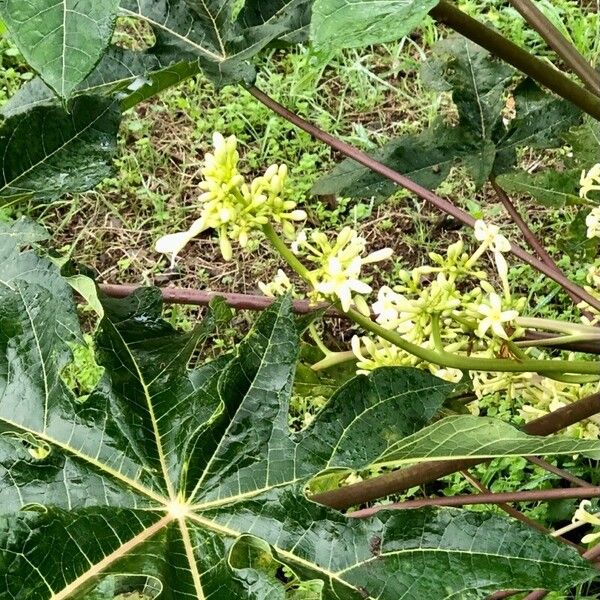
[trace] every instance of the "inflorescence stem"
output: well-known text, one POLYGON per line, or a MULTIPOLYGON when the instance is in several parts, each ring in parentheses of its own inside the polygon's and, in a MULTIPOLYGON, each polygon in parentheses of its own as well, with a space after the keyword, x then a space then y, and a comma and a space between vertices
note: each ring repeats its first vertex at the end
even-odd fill
MULTIPOLYGON (((359 325, 365 330, 393 344, 412 355, 422 360, 439 366, 463 370, 509 372, 531 372, 543 374, 565 374, 600 375, 600 362, 584 361, 534 360, 523 360, 493 359, 462 356, 446 352, 442 349, 431 350, 405 340, 399 333, 387 329, 376 323, 369 317, 362 314, 356 310, 350 309, 345 313, 354 322, 359 325)), ((311 284, 308 270, 294 254, 271 225, 267 224, 262 228, 267 239, 284 260, 302 279, 311 284)), ((337 309, 341 310, 340 305, 334 304, 337 309)))

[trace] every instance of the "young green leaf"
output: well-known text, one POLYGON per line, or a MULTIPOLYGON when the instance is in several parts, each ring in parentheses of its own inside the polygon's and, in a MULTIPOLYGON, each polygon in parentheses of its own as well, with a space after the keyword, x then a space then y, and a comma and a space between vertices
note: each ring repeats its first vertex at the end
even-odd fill
POLYGON ((596 440, 574 439, 559 436, 545 437, 530 436, 502 421, 497 419, 461 415, 445 418, 392 445, 377 462, 382 463, 401 463, 427 460, 440 460, 460 458, 487 458, 515 456, 566 454, 584 454, 596 459, 600 458, 600 442, 596 440))
POLYGON ((313 16, 311 28, 311 37, 316 46, 330 49, 339 48, 357 47, 387 42, 404 37, 423 22, 429 11, 438 4, 438 0, 315 0, 313 8, 313 16))
POLYGON ((0 0, 0 13, 21 53, 33 68, 38 71, 46 83, 63 99, 68 99, 74 90, 92 70, 103 54, 111 39, 119 5, 119 0, 0 0))
POLYGON ((549 169, 533 173, 529 173, 522 170, 517 170, 500 175, 496 179, 499 185, 509 193, 522 194, 535 199, 543 205, 558 208, 575 204, 580 204, 582 200, 579 196, 578 190, 581 173, 581 169, 570 169, 563 172, 549 169))
POLYGON ((563 588, 592 578, 596 571, 571 548, 504 518, 462 511, 436 510, 379 513, 370 520, 353 519, 305 498, 305 485, 325 469, 361 469, 427 422, 447 395, 449 385, 421 370, 391 368, 352 380, 334 396, 309 429, 293 434, 288 427, 288 409, 300 338, 288 297, 265 311, 235 353, 194 369, 188 366, 197 346, 215 329, 212 316, 190 333, 178 333, 161 318, 161 294, 147 288, 124 300, 105 300, 105 314, 96 341, 98 361, 105 369, 97 389, 82 402, 74 397, 60 376, 70 357, 69 343, 79 333, 73 299, 56 266, 22 247, 38 240, 41 233, 22 223, 0 229, 0 257, 11 266, 7 276, 0 276, 0 540, 0 596, 33 600, 83 598, 106 600, 124 592, 176 598, 285 598, 286 583, 274 575, 283 566, 293 581, 309 582, 324 600, 421 599, 430 595, 479 599, 496 588, 563 588))
POLYGON ((6 120, 0 128, 0 168, 0 204, 27 196, 36 200, 54 200, 66 193, 87 191, 111 173, 111 161, 116 151, 117 134, 121 118, 121 113, 117 102, 108 98, 84 96, 73 100, 68 111, 58 106, 38 106, 27 112, 15 115, 6 120))

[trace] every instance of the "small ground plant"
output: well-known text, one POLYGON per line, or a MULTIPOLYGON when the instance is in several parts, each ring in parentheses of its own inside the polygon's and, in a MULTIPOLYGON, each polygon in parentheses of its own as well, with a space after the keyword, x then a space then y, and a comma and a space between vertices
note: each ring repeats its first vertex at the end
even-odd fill
MULTIPOLYGON (((197 240, 215 234, 223 261, 234 262, 247 248, 268 247, 280 266, 276 276, 257 282, 263 297, 222 296, 175 288, 126 290, 96 283, 88 269, 48 249, 48 233, 27 217, 0 223, 0 598, 27 600, 146 598, 414 599, 507 597, 522 592, 530 599, 596 589, 599 527, 597 476, 586 480, 539 457, 586 460, 593 475, 600 459, 600 267, 600 75, 593 65, 599 49, 584 26, 566 27, 553 7, 512 0, 510 9, 493 2, 488 17, 523 16, 531 31, 520 43, 546 47, 544 61, 444 0, 244 0, 30 0, 0 0, 0 13, 11 40, 36 74, 2 105, 0 202, 4 208, 52 202, 94 188, 111 176, 123 113, 203 72, 217 87, 243 86, 266 108, 345 157, 332 171, 295 189, 289 184, 289 165, 241 159, 239 138, 212 131, 212 149, 199 159, 194 214, 154 242, 174 273, 180 256, 197 240), (328 118, 316 125, 278 103, 255 85, 261 55, 309 43, 315 56, 399 40, 424 23, 437 44, 421 62, 421 86, 444 97, 447 110, 418 129, 394 128, 402 135, 369 154, 326 132, 328 118), (401 188, 471 229, 411 269, 391 268, 394 250, 373 246, 358 223, 331 234, 316 227, 300 198, 309 191, 327 201, 369 212, 401 188), (518 211, 507 193, 525 194, 542 204, 573 210, 574 220, 560 232, 560 248, 581 274, 582 285, 568 279, 518 211), (467 470, 492 459, 521 459, 562 478, 571 486, 491 492, 467 470), (489 184, 532 253, 511 239, 507 228, 470 214, 437 192, 458 169, 475 192, 489 184), (508 275, 511 255, 557 284, 574 308, 558 318, 539 317, 527 289, 508 275), (521 501, 572 501, 553 533, 506 503, 521 501), (233 325, 229 306, 263 310, 238 345, 214 339, 233 325), (201 322, 180 329, 176 310, 165 319, 163 301, 210 304, 201 322), (425 485, 458 472, 481 493, 435 497, 425 485), (544 153, 538 169, 522 169, 525 153, 544 153), (339 340, 322 334, 325 320, 338 319, 339 340), (128 27, 139 34, 133 44, 123 44, 128 27), (466 509, 468 505, 494 505, 497 511, 466 509), (77 312, 76 295, 86 301, 85 313, 77 312), (117 18, 126 24, 115 37, 117 18)), ((171 217, 159 197, 152 198, 166 225, 171 217)), ((305 80, 302 95, 316 94, 305 80)), ((131 120, 129 131, 143 136, 131 120)))

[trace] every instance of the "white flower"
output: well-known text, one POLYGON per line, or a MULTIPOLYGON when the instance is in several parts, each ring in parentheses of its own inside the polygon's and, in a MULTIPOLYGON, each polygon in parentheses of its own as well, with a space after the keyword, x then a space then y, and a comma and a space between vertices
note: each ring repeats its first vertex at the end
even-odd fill
MULTIPOLYGON (((573 523, 584 523, 589 524, 595 527, 600 527, 600 518, 594 514, 589 513, 585 508, 591 505, 591 500, 582 500, 572 519, 573 523)), ((582 538, 582 543, 588 544, 600 539, 600 532, 588 534, 582 538)))
POLYGON ((360 294, 370 294, 372 290, 370 286, 360 280, 360 275, 362 262, 359 257, 354 258, 350 264, 345 267, 341 260, 334 256, 329 259, 326 267, 321 274, 321 279, 315 283, 314 287, 316 291, 325 296, 338 296, 343 310, 346 312, 351 309, 353 292, 360 294))
POLYGON ((260 282, 258 284, 259 289, 267 296, 272 297, 283 295, 287 293, 292 288, 292 284, 287 275, 283 270, 279 269, 276 275, 273 279, 273 281, 267 284, 260 282))
POLYGON ((600 191, 600 162, 591 168, 588 172, 582 171, 580 182, 580 198, 590 199, 588 197, 589 192, 594 191, 600 191))
POLYGON ((291 249, 293 253, 297 255, 301 253, 301 248, 305 245, 307 241, 307 237, 306 230, 304 229, 299 232, 296 238, 291 244, 291 249))
POLYGON ((497 337, 507 340, 508 336, 503 326, 504 323, 508 323, 515 320, 519 315, 518 311, 514 310, 502 311, 502 299, 495 293, 490 293, 487 304, 485 303, 480 304, 477 309, 478 313, 483 316, 478 325, 476 332, 479 337, 484 337, 490 328, 497 337))
POLYGON ((170 267, 175 268, 175 262, 178 255, 192 239, 201 233, 205 228, 204 223, 202 219, 197 219, 192 225, 188 231, 180 232, 166 235, 160 238, 155 244, 155 249, 158 253, 169 255, 171 262, 170 267))
POLYGON ((600 237, 600 206, 595 208, 594 208, 586 218, 587 233, 587 237, 590 239, 596 237, 600 237))
POLYGON ((453 383, 459 383, 462 379, 464 374, 461 370, 452 368, 440 368, 434 365, 430 365, 430 370, 432 374, 441 379, 448 382, 453 383))
POLYGON ((359 236, 357 232, 346 226, 338 235, 334 243, 331 243, 325 234, 317 230, 312 232, 309 242, 307 235, 302 232, 292 244, 292 251, 297 254, 305 251, 307 260, 316 264, 316 268, 309 271, 308 278, 313 288, 311 295, 312 300, 326 300, 334 298, 339 300, 343 310, 347 312, 353 303, 362 314, 369 315, 370 311, 363 294, 371 294, 372 288, 361 279, 363 265, 381 261, 390 258, 393 253, 391 249, 383 249, 363 256, 366 248, 366 240, 359 236))
POLYGON ((387 286, 383 286, 378 293, 378 300, 374 303, 372 307, 375 314, 377 323, 390 330, 395 330, 401 333, 406 333, 415 326, 411 319, 415 311, 413 303, 407 299, 404 295, 397 293, 387 286))
POLYGON ((477 220, 474 227, 475 233, 475 238, 479 241, 486 244, 492 251, 500 253, 510 251, 511 247, 510 243, 506 237, 500 233, 499 227, 492 224, 488 225, 482 220, 477 220))

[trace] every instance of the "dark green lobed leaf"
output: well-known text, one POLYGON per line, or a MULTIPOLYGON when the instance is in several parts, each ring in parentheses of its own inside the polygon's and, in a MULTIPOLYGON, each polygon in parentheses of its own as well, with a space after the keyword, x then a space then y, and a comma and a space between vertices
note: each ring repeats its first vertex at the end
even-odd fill
POLYGON ((110 174, 112 159, 116 151, 117 134, 121 118, 118 103, 108 98, 85 96, 74 100, 69 107, 69 112, 59 106, 38 106, 27 112, 13 116, 6 120, 0 129, 1 174, 0 179, 0 203, 22 198, 32 198, 36 200, 54 200, 66 193, 84 192, 94 186, 110 174))
MULTIPOLYGON (((94 69, 73 91, 73 95, 109 95, 120 90, 125 90, 136 81, 143 83, 146 78, 155 71, 160 70, 160 62, 156 56, 148 52, 137 52, 114 46, 110 46, 94 69)), ((38 77, 25 84, 1 109, 2 115, 6 118, 26 112, 39 105, 57 105, 58 101, 51 89, 38 77)))
POLYGON ((252 83, 255 76, 254 70, 247 61, 276 39, 293 33, 302 28, 305 11, 302 2, 278 3, 276 10, 266 12, 270 15, 266 20, 256 21, 256 12, 250 4, 250 11, 242 20, 233 16, 234 1, 228 0, 121 0, 121 14, 146 20, 155 30, 157 42, 152 51, 165 66, 176 62, 197 60, 206 74, 219 86, 235 83, 252 83))
MULTIPOLYGON (((387 166, 430 189, 435 189, 445 180, 453 166, 462 165, 480 188, 492 175, 498 175, 511 169, 517 161, 516 149, 527 146, 540 149, 561 145, 561 135, 581 120, 581 113, 569 103, 545 93, 527 79, 515 89, 516 118, 506 126, 503 120, 503 112, 515 73, 514 69, 496 60, 487 52, 466 39, 458 36, 451 36, 436 45, 434 56, 422 67, 422 76, 426 85, 437 91, 450 91, 458 112, 459 120, 455 126, 438 120, 421 134, 407 136, 390 142, 372 156, 387 166)), ((393 183, 350 160, 345 160, 314 185, 313 192, 323 195, 384 198, 392 194, 396 187, 393 183)))
MULTIPOLYGON (((373 598, 396 600, 399 595, 420 600, 425 596, 480 598, 499 587, 565 587, 591 578, 596 572, 569 547, 498 517, 454 511, 420 511, 380 514, 368 521, 356 520, 307 500, 304 491, 309 481, 327 469, 363 469, 425 425, 447 395, 448 385, 425 372, 392 367, 349 382, 337 392, 307 430, 292 434, 288 426, 288 404, 298 356, 299 332, 287 297, 263 313, 236 353, 195 369, 188 366, 196 348, 214 329, 213 316, 187 335, 176 332, 160 318, 161 296, 157 290, 141 290, 124 301, 105 301, 105 315, 97 341, 97 359, 106 369, 98 388, 81 404, 60 379, 60 371, 70 358, 67 331, 78 330, 73 300, 56 267, 21 248, 20 234, 28 245, 41 238, 39 231, 22 223, 0 230, 0 253, 13 265, 9 281, 0 282, 0 421, 4 434, 0 439, 0 595, 25 600, 64 599, 74 597, 107 600, 126 590, 169 599, 222 597, 236 599, 285 597, 283 583, 272 573, 283 564, 326 600, 373 598)), ((531 454, 541 447, 535 439, 522 450, 531 454)))

